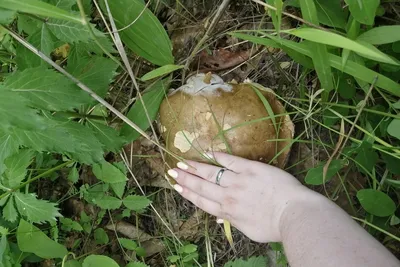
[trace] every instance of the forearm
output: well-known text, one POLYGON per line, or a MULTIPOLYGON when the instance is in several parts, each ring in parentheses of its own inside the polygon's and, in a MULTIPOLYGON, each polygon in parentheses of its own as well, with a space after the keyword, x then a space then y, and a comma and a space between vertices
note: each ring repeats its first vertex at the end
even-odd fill
POLYGON ((305 266, 309 267, 320 266, 328 267, 329 266, 352 266, 374 266, 400 266, 399 261, 385 248, 354 221, 341 209, 335 203, 314 192, 308 191, 298 200, 289 204, 282 215, 281 220, 280 229, 286 254, 292 267, 305 266))

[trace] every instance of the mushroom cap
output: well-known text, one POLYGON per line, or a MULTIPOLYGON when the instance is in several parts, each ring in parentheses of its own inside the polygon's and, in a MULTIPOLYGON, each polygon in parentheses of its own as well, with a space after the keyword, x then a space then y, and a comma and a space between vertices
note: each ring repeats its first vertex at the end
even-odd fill
MULTIPOLYGON (((251 83, 235 84, 224 83, 222 79, 216 75, 208 77, 204 74, 199 74, 188 79, 187 84, 177 89, 162 102, 160 109, 160 130, 166 143, 166 148, 173 153, 185 159, 208 162, 203 153, 213 151, 220 151, 249 159, 271 164, 283 168, 288 158, 294 133, 294 127, 281 102, 277 100, 275 94, 269 89, 261 91, 259 86, 255 89, 251 83), (262 101, 255 90, 260 90, 269 104, 275 116, 275 125, 262 101)), ((171 167, 175 166, 178 160, 168 154, 167 162, 171 167)))

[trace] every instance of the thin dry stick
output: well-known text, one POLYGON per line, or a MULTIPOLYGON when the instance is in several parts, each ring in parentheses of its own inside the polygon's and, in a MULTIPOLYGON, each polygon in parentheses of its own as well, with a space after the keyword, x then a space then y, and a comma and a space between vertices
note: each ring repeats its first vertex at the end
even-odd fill
POLYGON ((210 25, 202 38, 197 44, 187 59, 183 71, 182 79, 182 83, 186 82, 185 81, 186 70, 188 69, 193 59, 199 51, 203 45, 210 36, 209 36, 216 26, 220 20, 230 1, 231 0, 223 0, 223 1, 219 7, 216 14, 213 19, 210 25))
MULTIPOLYGON (((155 130, 153 126, 152 121, 149 115, 141 94, 134 74, 130 65, 129 60, 124 49, 123 45, 114 20, 108 4, 108 0, 104 0, 111 25, 111 26, 114 32, 112 34, 114 35, 115 39, 115 44, 123 62, 127 69, 128 73, 131 78, 137 92, 138 98, 142 105, 146 115, 146 117, 148 121, 152 131, 157 144, 160 144, 159 139, 155 130)), ((165 158, 162 150, 160 150, 160 153, 163 160, 165 163, 165 158)))
MULTIPOLYGON (((288 13, 284 11, 282 11, 282 14, 289 17, 301 22, 312 27, 322 30, 326 31, 328 30, 318 25, 316 25, 303 19, 292 14, 288 13)), ((251 0, 254 2, 264 6, 272 10, 277 11, 277 8, 273 6, 259 0, 251 0)))

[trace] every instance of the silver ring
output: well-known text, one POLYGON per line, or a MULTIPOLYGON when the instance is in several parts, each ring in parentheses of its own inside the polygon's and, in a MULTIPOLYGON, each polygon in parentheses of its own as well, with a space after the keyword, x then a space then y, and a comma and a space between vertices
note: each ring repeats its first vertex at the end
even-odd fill
POLYGON ((221 168, 217 174, 216 179, 216 184, 219 185, 220 185, 220 182, 222 178, 223 173, 228 169, 226 168, 221 168))

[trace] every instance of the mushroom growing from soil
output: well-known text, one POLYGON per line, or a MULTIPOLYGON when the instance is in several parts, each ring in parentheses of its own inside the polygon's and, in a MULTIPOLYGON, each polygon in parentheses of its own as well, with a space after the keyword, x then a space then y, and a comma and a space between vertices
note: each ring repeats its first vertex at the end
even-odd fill
MULTIPOLYGON (((198 74, 189 78, 186 84, 171 93, 162 103, 160 109, 160 130, 166 143, 166 148, 176 155, 184 159, 207 162, 207 158, 202 153, 213 151, 219 151, 262 162, 272 164, 282 169, 287 161, 294 132, 294 126, 282 103, 277 99, 273 91, 256 84, 246 83, 239 84, 235 83, 225 83, 218 75, 207 74, 198 74)), ((171 167, 175 167, 178 160, 168 154, 167 162, 171 167)))

